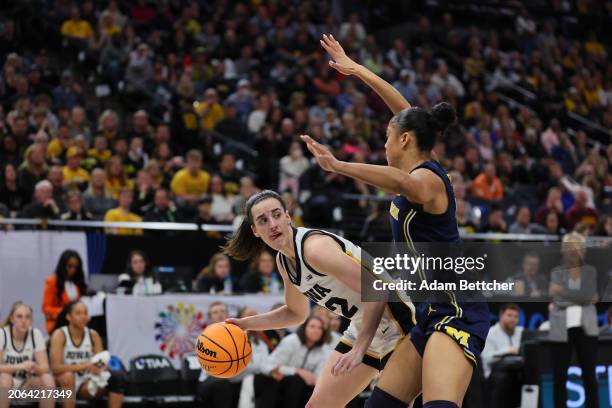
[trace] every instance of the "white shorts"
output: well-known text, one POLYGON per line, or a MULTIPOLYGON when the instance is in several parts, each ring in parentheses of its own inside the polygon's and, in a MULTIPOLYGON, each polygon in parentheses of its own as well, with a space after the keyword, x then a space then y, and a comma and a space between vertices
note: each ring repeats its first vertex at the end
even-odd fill
MULTIPOLYGON (((405 335, 409 333, 414 324, 411 318, 412 315, 407 306, 401 303, 388 303, 388 308, 366 353, 363 359, 363 363, 379 370, 383 369, 386 362, 395 348, 405 335)), ((355 321, 351 322, 336 346, 335 350, 341 353, 346 353, 351 350, 356 341, 359 330, 355 321)))

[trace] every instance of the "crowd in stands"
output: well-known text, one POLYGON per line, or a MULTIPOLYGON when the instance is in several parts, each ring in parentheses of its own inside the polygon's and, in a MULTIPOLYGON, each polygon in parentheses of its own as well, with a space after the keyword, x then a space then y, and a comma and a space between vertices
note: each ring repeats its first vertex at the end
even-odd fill
MULTIPOLYGON (((351 212, 358 215, 361 239, 385 238, 388 231, 372 220, 384 220, 385 208, 369 198, 380 193, 343 177, 324 173, 309 158, 298 138, 302 132, 327 143, 340 159, 384 163, 385 126, 391 115, 380 99, 361 84, 330 69, 318 41, 322 33, 333 33, 353 58, 395 85, 412 104, 426 108, 442 100, 452 103, 460 118, 433 149, 453 177, 460 225, 466 231, 560 234, 580 224, 592 234, 611 235, 611 183, 612 75, 609 46, 596 30, 569 30, 562 13, 575 13, 577 21, 603 25, 610 22, 610 10, 598 10, 594 2, 553 2, 556 13, 541 19, 511 2, 498 2, 516 14, 498 26, 478 26, 435 10, 399 21, 393 17, 392 3, 373 7, 339 1, 312 2, 90 1, 48 1, 30 18, 41 17, 41 33, 30 33, 28 17, 5 18, 0 35, 0 174, 0 216, 76 220, 136 221, 182 221, 204 223, 231 223, 240 212, 242 202, 260 188, 272 188, 284 192, 297 221, 324 227, 341 227, 351 212), (534 95, 528 104, 515 104, 507 98, 517 87, 534 95), (603 131, 575 125, 568 116, 571 111, 599 125, 603 131), (397 35, 389 39, 383 29, 397 21, 397 35), (345 193, 363 194, 357 202, 344 200, 345 193)), ((143 234, 139 229, 108 228, 108 234, 143 234)))

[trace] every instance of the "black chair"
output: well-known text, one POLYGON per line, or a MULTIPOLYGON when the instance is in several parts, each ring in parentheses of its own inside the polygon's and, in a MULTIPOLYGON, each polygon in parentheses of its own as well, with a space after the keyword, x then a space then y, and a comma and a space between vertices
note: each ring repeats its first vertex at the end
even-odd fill
POLYGON ((196 393, 198 382, 202 369, 196 357, 195 353, 187 353, 183 357, 181 369, 181 380, 182 390, 184 394, 188 394, 195 395, 196 393))
POLYGON ((179 373, 173 366, 171 361, 166 356, 150 354, 136 357, 130 361, 129 383, 127 395, 138 395, 146 397, 162 396, 167 395, 176 395, 180 390, 181 383, 179 373))

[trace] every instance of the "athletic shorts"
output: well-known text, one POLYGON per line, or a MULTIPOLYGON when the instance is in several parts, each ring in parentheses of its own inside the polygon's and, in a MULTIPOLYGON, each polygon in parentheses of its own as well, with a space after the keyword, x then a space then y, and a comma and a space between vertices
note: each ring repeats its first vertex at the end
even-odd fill
POLYGON ((485 302, 466 302, 457 304, 447 303, 419 303, 417 310, 417 324, 411 331, 411 340, 422 357, 429 336, 436 331, 445 333, 461 347, 465 356, 474 366, 478 365, 479 357, 483 349, 490 325, 489 309, 485 302))
MULTIPOLYGON (((403 303, 397 302, 391 302, 387 304, 387 309, 383 318, 371 343, 362 360, 363 363, 378 370, 382 370, 396 347, 405 335, 409 334, 414 326, 415 319, 409 306, 403 303)), ((358 328, 354 321, 351 322, 334 350, 344 354, 350 351, 355 343, 359 332, 358 328)))

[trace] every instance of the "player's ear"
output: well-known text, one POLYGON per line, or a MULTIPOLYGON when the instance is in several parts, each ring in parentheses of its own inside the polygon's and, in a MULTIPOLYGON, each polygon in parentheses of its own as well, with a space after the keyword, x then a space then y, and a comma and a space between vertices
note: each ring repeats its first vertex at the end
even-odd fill
POLYGON ((256 237, 260 238, 260 236, 257 231, 256 228, 257 227, 253 224, 251 225, 250 226, 253 233, 256 237))
POLYGON ((408 146, 412 143, 412 141, 414 138, 414 132, 412 131, 408 131, 410 132, 405 132, 401 133, 399 139, 401 147, 404 148, 408 146))

